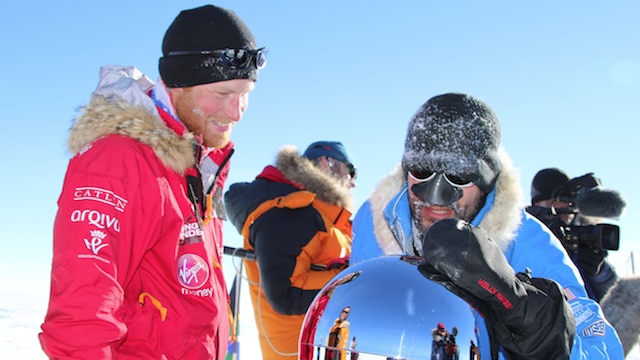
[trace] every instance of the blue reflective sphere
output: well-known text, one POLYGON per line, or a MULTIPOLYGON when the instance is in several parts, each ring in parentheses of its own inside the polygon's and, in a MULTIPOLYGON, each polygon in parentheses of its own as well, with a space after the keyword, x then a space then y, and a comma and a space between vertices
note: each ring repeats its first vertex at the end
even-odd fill
POLYGON ((372 259, 350 266, 334 277, 317 295, 307 312, 301 331, 299 351, 299 358, 303 360, 384 359, 421 359, 438 360, 473 359, 474 349, 477 343, 474 318, 470 306, 443 286, 422 276, 417 267, 421 258, 397 255, 372 259))

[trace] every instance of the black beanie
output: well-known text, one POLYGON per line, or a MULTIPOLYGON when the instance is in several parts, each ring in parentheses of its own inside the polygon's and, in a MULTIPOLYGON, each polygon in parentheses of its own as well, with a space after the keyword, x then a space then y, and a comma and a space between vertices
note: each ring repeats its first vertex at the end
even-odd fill
POLYGON ((493 189, 498 174, 502 166, 498 153, 501 135, 498 118, 487 104, 469 95, 449 93, 433 97, 420 107, 409 123, 402 160, 403 170, 423 171, 427 170, 456 176, 473 181, 485 194, 493 189))
POLYGON ((159 73, 167 87, 185 87, 221 81, 236 79, 250 79, 256 82, 258 74, 258 69, 254 67, 243 69, 230 69, 213 63, 210 57, 201 55, 188 55, 170 56, 169 52, 186 51, 207 51, 225 49, 256 49, 254 37, 245 23, 233 11, 211 5, 181 11, 169 27, 164 36, 162 47, 163 56, 159 61, 159 73))
POLYGON ((543 200, 551 199, 555 190, 559 189, 569 181, 568 175, 563 171, 557 168, 546 168, 537 172, 532 181, 531 188, 531 202, 532 206, 536 202, 543 200))

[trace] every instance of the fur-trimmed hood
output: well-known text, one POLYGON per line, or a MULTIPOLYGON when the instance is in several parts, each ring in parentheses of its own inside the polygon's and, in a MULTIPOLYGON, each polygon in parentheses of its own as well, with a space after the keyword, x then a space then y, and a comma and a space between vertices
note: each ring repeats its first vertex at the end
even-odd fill
POLYGON ((313 164, 310 160, 301 156, 298 152, 296 147, 288 145, 281 148, 277 156, 275 164, 285 177, 295 183, 301 185, 303 189, 315 193, 318 199, 330 204, 334 204, 343 207, 352 212, 353 212, 353 199, 351 194, 349 188, 332 176, 324 172, 313 164))
POLYGON ((229 218, 240 233, 248 215, 262 203, 267 200, 286 195, 295 191, 304 190, 314 193, 317 199, 329 204, 341 207, 353 213, 353 197, 348 186, 315 166, 310 160, 300 155, 295 146, 288 145, 281 148, 276 157, 275 166, 267 166, 254 182, 240 182, 231 185, 225 195, 225 204, 229 218))
POLYGON ((616 330, 623 346, 626 357, 632 349, 640 343, 640 276, 629 276, 627 277, 622 277, 611 287, 603 298, 600 303, 604 314, 607 319, 616 330))
POLYGON ((70 130, 67 146, 73 156, 96 140, 105 136, 115 134, 126 136, 137 140, 151 147, 163 164, 181 174, 195 163, 194 145, 197 143, 192 134, 188 133, 181 137, 167 126, 157 113, 153 113, 143 106, 135 106, 123 100, 118 101, 114 100, 107 101, 103 96, 93 96, 89 104, 81 108, 81 115, 77 117, 70 130))
MULTIPOLYGON (((519 176, 506 152, 502 150, 499 153, 502 164, 502 169, 497 178, 495 188, 487 197, 487 201, 474 220, 473 223, 486 231, 491 239, 496 242, 504 252, 514 238, 521 223, 523 197, 519 184, 519 176)), ((375 235, 381 248, 385 254, 393 254, 404 253, 399 241, 406 241, 409 239, 397 239, 391 229, 390 225, 384 218, 385 209, 392 208, 394 213, 400 205, 401 192, 406 192, 406 176, 401 165, 397 165, 391 173, 377 185, 370 198, 370 202, 372 211, 375 235)), ((391 216, 397 221, 402 221, 400 216, 391 216)), ((391 226, 399 226, 397 223, 391 226)))

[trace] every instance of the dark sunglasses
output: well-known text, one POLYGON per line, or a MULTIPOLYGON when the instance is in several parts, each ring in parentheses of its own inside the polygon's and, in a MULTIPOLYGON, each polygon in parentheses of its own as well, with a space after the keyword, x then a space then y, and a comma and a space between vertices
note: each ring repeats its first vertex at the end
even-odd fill
POLYGON ((345 163, 345 165, 346 165, 350 176, 352 180, 355 180, 357 175, 357 171, 355 167, 356 166, 354 166, 350 164, 345 163))
POLYGON ((248 69, 253 67, 257 69, 261 69, 265 67, 267 59, 268 49, 265 47, 258 49, 225 49, 213 50, 191 51, 172 51, 167 54, 167 56, 207 56, 215 59, 217 64, 232 69, 248 69))
MULTIPOLYGON (((447 174, 443 174, 446 181, 452 186, 461 188, 468 187, 473 185, 473 180, 464 178, 458 176, 447 174)), ((433 171, 429 170, 421 170, 419 171, 409 171, 409 176, 413 179, 418 183, 427 182, 431 180, 435 177, 437 173, 433 171)))
POLYGON ((355 180, 357 175, 357 171, 354 165, 334 159, 328 156, 325 156, 330 167, 332 171, 335 171, 333 161, 341 162, 342 163, 346 166, 348 173, 348 174, 352 180, 355 180))
POLYGON ((351 312, 349 311, 343 310, 342 313, 348 314, 351 312))

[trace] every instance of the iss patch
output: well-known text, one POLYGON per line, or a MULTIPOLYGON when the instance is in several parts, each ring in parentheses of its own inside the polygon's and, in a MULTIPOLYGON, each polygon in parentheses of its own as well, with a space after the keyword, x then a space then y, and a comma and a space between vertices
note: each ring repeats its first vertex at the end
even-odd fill
POLYGON ((602 320, 598 320, 590 325, 582 331, 582 336, 605 336, 606 329, 606 325, 604 321, 602 320))

